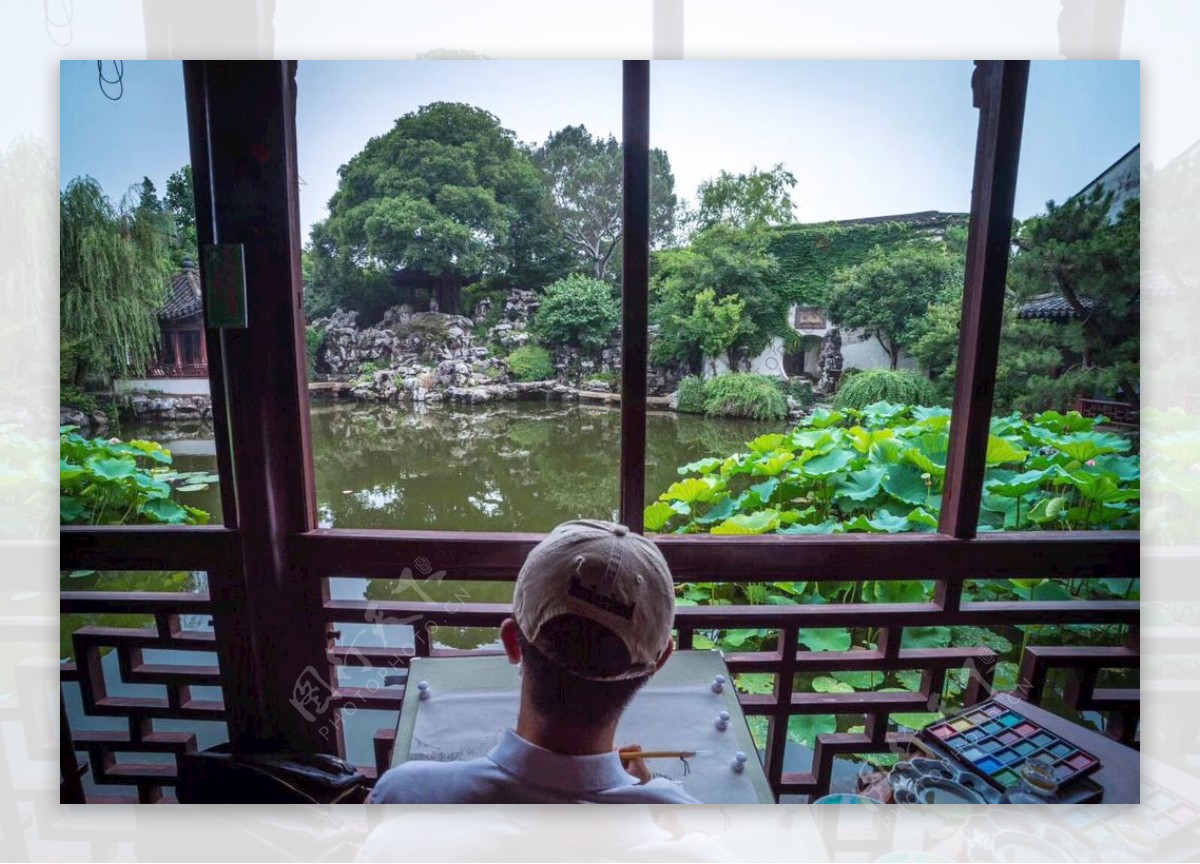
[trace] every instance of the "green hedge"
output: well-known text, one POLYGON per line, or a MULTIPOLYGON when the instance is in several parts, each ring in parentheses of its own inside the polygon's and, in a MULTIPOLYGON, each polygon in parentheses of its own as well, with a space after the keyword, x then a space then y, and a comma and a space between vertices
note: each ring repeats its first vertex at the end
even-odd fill
POLYGON ((746 373, 734 373, 716 376, 704 383, 704 410, 707 415, 758 419, 785 419, 788 412, 786 400, 776 386, 772 377, 746 373))
POLYGON ((521 382, 544 381, 555 377, 555 367, 550 354, 546 349, 535 345, 525 345, 514 350, 506 359, 514 380, 521 382))
POLYGON ((306 324, 305 328, 306 374, 309 381, 314 380, 316 376, 316 365, 318 354, 324 340, 324 331, 306 324))
POLYGON ((683 413, 704 414, 704 380, 694 376, 689 376, 680 380, 678 388, 677 405, 677 411, 683 413))
POLYGON ((939 401, 936 388, 930 380, 920 374, 908 371, 895 371, 887 369, 871 369, 856 373, 847 380, 843 380, 834 400, 834 407, 840 410, 849 408, 861 410, 874 403, 882 401, 903 404, 926 406, 936 405, 939 401))

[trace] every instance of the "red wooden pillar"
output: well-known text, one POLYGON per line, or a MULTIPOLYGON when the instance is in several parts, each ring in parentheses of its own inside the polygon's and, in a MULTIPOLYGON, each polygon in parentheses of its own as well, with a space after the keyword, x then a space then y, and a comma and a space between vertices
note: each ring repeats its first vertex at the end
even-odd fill
POLYGON ((975 537, 980 507, 999 346, 1005 288, 1029 66, 1029 61, 978 61, 972 81, 975 105, 980 111, 965 273, 963 307, 943 503, 939 526, 940 532, 967 539, 975 537))
POLYGON ((247 326, 209 334, 221 351, 210 377, 222 407, 228 406, 229 447, 234 479, 241 568, 227 594, 241 597, 234 637, 255 666, 252 673, 258 682, 253 715, 242 744, 253 747, 335 752, 339 730, 332 705, 321 588, 289 554, 291 539, 316 526, 304 359, 295 134, 295 62, 194 61, 185 63, 200 243, 242 244, 244 256, 248 317, 247 326))
POLYGON ((621 433, 619 519, 636 532, 642 533, 645 488, 649 237, 649 61, 624 61, 623 74, 623 142, 622 338, 621 433))

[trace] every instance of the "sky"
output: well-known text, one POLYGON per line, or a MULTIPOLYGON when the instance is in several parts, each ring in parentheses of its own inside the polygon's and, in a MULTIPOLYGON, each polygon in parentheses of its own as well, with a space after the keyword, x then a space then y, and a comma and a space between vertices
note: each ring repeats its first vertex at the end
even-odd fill
MULTIPOLYGON (((971 106, 969 61, 661 61, 651 68, 651 145, 668 151, 679 197, 694 200, 698 184, 723 170, 738 173, 781 163, 798 178, 793 194, 798 222, 899 214, 925 210, 968 211, 978 112, 971 106)), ((298 74, 297 147, 301 185, 301 222, 306 228, 326 215, 326 205, 337 186, 337 170, 373 136, 386 133, 400 116, 436 100, 463 101, 488 109, 523 142, 541 142, 555 129, 582 123, 594 134, 621 134, 621 66, 617 61, 301 61, 298 74)), ((1015 212, 1022 219, 1072 195, 1140 141, 1139 64, 1135 61, 1034 61, 1031 72, 1015 212)), ((61 69, 61 182, 80 175, 94 176, 114 200, 147 175, 163 193, 168 175, 189 161, 181 63, 170 61, 126 61, 123 96, 112 102, 100 90, 94 61, 63 61, 61 69)))

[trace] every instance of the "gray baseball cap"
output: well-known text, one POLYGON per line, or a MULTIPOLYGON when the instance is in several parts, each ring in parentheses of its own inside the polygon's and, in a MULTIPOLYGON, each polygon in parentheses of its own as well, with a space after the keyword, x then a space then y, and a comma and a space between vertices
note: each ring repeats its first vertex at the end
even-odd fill
POLYGON ((540 645, 538 639, 544 624, 559 616, 574 615, 593 621, 619 637, 628 650, 632 665, 622 673, 600 677, 570 668, 574 674, 593 680, 620 680, 652 674, 671 634, 675 603, 673 580, 667 563, 655 544, 623 525, 597 520, 576 520, 560 524, 530 552, 518 576, 513 596, 514 618, 527 641, 552 658, 558 654, 553 646, 540 645))

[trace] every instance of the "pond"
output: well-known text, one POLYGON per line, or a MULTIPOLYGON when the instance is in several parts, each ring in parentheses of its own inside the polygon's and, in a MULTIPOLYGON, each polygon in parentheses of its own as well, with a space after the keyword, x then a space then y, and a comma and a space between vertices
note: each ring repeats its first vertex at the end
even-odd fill
MULTIPOLYGON (((476 406, 366 405, 314 399, 311 409, 313 453, 320 527, 468 531, 546 531, 567 518, 616 518, 619 485, 620 413, 616 408, 547 402, 513 402, 476 406)), ((677 467, 705 456, 733 451, 762 433, 784 429, 784 422, 736 420, 651 411, 647 419, 646 497, 650 502, 679 477, 677 467)), ((214 441, 163 426, 125 426, 121 436, 154 439, 171 449, 180 470, 216 470, 214 441)), ((187 503, 211 511, 214 522, 220 522, 220 502, 216 487, 187 496, 187 503)))
MULTIPOLYGON (((542 532, 569 518, 617 519, 619 481, 620 411, 609 407, 543 402, 513 402, 484 406, 373 405, 317 400, 310 407, 319 527, 334 528, 542 532)), ((782 429, 782 422, 733 420, 652 411, 647 418, 646 498, 650 502, 679 478, 677 467, 711 454, 732 452, 762 433, 782 429)), ((125 438, 139 437, 164 443, 172 452, 180 471, 216 471, 215 447, 211 438, 181 437, 181 430, 135 425, 121 430, 125 438)), ((331 589, 338 599, 386 599, 393 584, 347 577, 334 580, 331 589)), ((472 583, 469 588, 471 602, 509 602, 512 583, 472 583)), ((187 496, 187 503, 209 510, 215 523, 220 521, 220 494, 215 486, 187 496)), ((463 586, 439 585, 433 579, 421 586, 434 600, 462 599, 463 586)), ((479 636, 442 631, 441 641, 455 647, 477 647, 479 636)), ((432 560, 430 573, 440 569, 432 560)))

